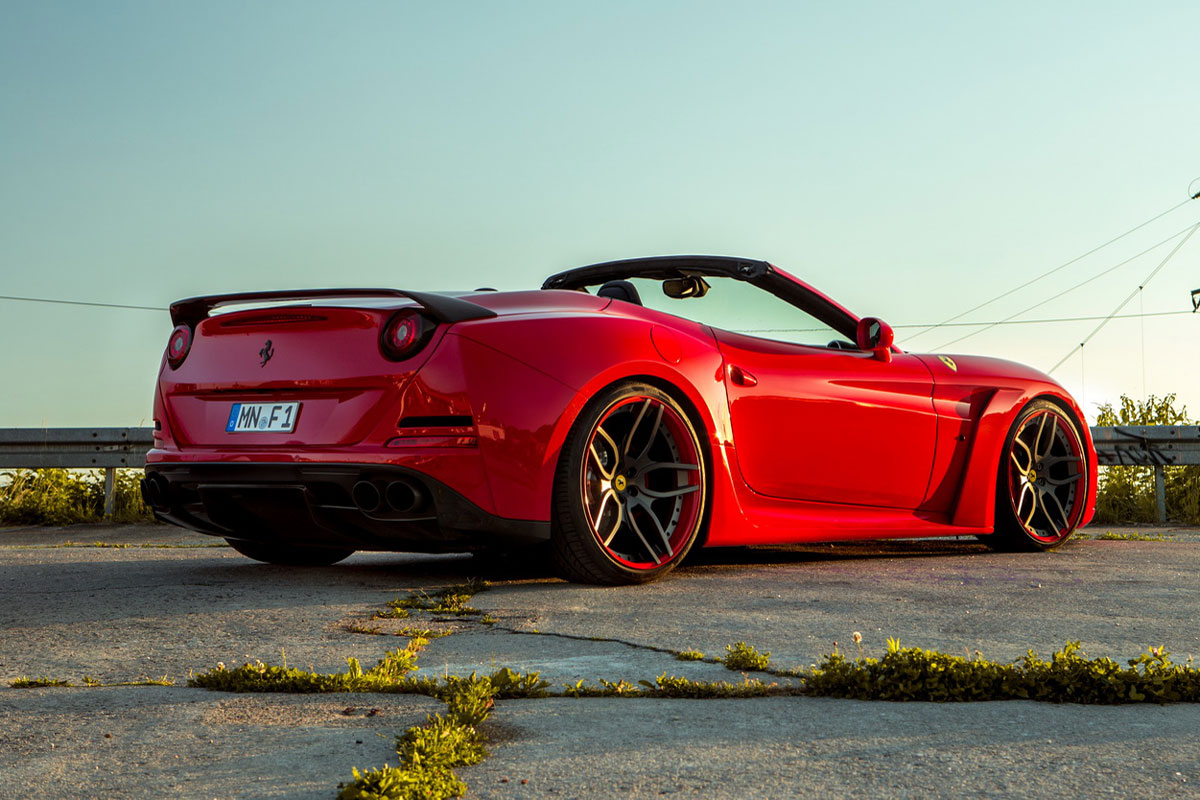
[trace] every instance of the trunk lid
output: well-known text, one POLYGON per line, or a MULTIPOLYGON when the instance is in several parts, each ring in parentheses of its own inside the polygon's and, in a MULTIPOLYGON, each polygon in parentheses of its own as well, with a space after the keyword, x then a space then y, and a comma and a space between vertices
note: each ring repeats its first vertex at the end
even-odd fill
POLYGON ((196 325, 191 349, 177 370, 164 366, 159 380, 174 435, 181 446, 325 446, 350 444, 361 440, 376 420, 381 406, 393 399, 434 350, 447 327, 440 324, 428 344, 408 360, 393 362, 384 357, 380 349, 380 333, 397 308, 310 307, 252 309, 205 318, 196 325), (227 424, 235 403, 285 403, 300 402, 293 430, 287 433, 227 432, 227 424))

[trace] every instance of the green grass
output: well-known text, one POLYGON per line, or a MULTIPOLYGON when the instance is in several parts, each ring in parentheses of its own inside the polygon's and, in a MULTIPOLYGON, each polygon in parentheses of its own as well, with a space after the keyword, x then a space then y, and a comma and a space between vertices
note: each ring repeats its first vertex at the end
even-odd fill
POLYGON ((1130 541, 1173 541, 1172 537, 1160 534, 1128 533, 1122 533, 1107 532, 1100 534, 1082 534, 1080 538, 1099 540, 1130 541))
POLYGON ((474 595, 491 588, 487 581, 472 579, 465 583, 449 586, 436 591, 431 594, 423 591, 414 591, 405 596, 388 602, 389 611, 378 612, 376 617, 407 617, 412 610, 428 611, 436 614, 445 614, 457 616, 467 616, 482 615, 480 611, 467 604, 474 595))
MULTIPOLYGON (((1153 468, 1136 466, 1100 467, 1095 521, 1102 524, 1157 523, 1153 468)), ((1100 426, 1147 425, 1178 425, 1197 424, 1189 416, 1185 406, 1176 407, 1176 395, 1172 393, 1161 397, 1151 395, 1144 401, 1136 401, 1122 394, 1118 405, 1106 404, 1100 406, 1097 422, 1100 426)), ((1169 520, 1188 525, 1200 525, 1200 466, 1171 466, 1164 467, 1166 512, 1169 520)))
MULTIPOLYGON (((131 681, 124 681, 113 683, 105 683, 89 676, 83 676, 82 681, 84 687, 121 687, 144 686, 172 686, 176 684, 166 676, 156 679, 149 677, 131 681)), ((68 680, 44 677, 31 679, 26 677, 21 677, 9 682, 11 688, 73 687, 77 685, 68 680)))
POLYGON ((53 687, 72 687, 74 684, 66 680, 45 677, 32 679, 25 677, 21 677, 11 681, 8 685, 12 688, 30 688, 53 687))
POLYGON ((373 616, 374 619, 400 619, 410 617, 411 613, 408 608, 391 606, 388 608, 376 611, 373 616))
POLYGON ((301 693, 379 692, 419 692, 406 676, 417 669, 417 654, 429 641, 423 638, 412 638, 406 646, 386 653, 372 669, 364 672, 356 658, 348 658, 348 670, 338 673, 319 673, 287 667, 286 659, 282 665, 269 665, 261 661, 249 662, 230 670, 222 663, 205 672, 191 675, 187 686, 230 692, 301 693))
POLYGON ((339 785, 338 800, 399 800, 403 799, 438 800, 462 795, 467 787, 453 773, 454 768, 477 763, 487 756, 485 736, 479 727, 490 717, 498 698, 543 696, 548 685, 535 674, 524 675, 503 668, 489 676, 479 676, 474 673, 467 677, 447 676, 433 694, 443 700, 447 706, 445 714, 429 714, 424 725, 411 727, 396 739, 396 750, 399 761, 396 767, 385 764, 382 768, 360 772, 356 767, 352 769, 352 781, 339 785))
POLYGON ((356 767, 352 769, 352 781, 339 785, 338 800, 437 800, 461 796, 467 787, 453 772, 453 768, 477 763, 487 756, 483 735, 478 728, 492 712, 497 691, 490 678, 472 675, 468 678, 447 679, 444 699, 447 705, 446 714, 428 714, 425 725, 411 727, 396 739, 396 750, 399 762, 395 768, 385 764, 382 768, 360 772, 356 767))
MULTIPOLYGON (((0 526, 57 525, 103 522, 104 498, 104 470, 41 469, 11 471, 0 477, 0 526)), ((116 471, 114 485, 113 522, 126 524, 154 522, 153 513, 142 503, 139 486, 142 470, 122 469, 116 471)))
POLYGON ((1101 704, 1200 702, 1200 673, 1191 664, 1175 665, 1160 646, 1126 662, 1127 668, 1108 658, 1087 659, 1078 642, 1069 642, 1046 661, 1031 651, 1011 665, 986 660, 978 655, 972 658, 901 646, 899 640, 889 639, 887 653, 880 659, 861 657, 852 661, 839 653, 830 654, 804 677, 805 694, 869 700, 954 702, 1022 699, 1058 703, 1101 704))
POLYGON ((696 680, 662 673, 654 682, 643 680, 634 683, 626 680, 610 681, 602 678, 594 685, 581 680, 573 684, 563 684, 563 690, 557 696, 577 698, 611 697, 636 698, 729 699, 774 696, 794 696, 804 693, 801 685, 781 685, 777 683, 767 683, 755 678, 743 677, 742 682, 696 680))
POLYGON ((743 642, 737 642, 726 647, 727 653, 723 660, 726 668, 736 671, 767 671, 770 667, 770 652, 759 653, 754 647, 743 642))

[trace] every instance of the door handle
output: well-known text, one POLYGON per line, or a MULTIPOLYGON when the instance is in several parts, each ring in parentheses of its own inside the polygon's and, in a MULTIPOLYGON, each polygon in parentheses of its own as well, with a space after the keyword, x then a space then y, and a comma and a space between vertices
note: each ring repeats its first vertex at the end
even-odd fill
POLYGON ((731 382, 738 386, 751 387, 756 386, 758 381, 752 374, 737 366, 731 366, 729 372, 731 382))

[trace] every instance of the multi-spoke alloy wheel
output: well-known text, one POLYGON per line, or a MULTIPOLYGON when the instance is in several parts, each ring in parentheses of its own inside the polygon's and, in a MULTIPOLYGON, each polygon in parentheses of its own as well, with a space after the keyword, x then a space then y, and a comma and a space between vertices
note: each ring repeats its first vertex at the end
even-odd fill
POLYGON ((569 579, 598 583, 636 583, 656 578, 675 566, 692 545, 703 520, 706 497, 706 471, 699 439, 684 410, 667 393, 645 384, 623 384, 601 394, 584 408, 567 441, 556 487, 555 561, 569 579))
POLYGON ((1086 506, 1088 485, 1087 454, 1075 423, 1061 408, 1044 400, 1032 404, 1019 415, 1008 437, 999 476, 996 533, 989 537, 997 546, 1007 549, 1047 550, 1057 546, 1068 539, 1078 525, 1086 506))

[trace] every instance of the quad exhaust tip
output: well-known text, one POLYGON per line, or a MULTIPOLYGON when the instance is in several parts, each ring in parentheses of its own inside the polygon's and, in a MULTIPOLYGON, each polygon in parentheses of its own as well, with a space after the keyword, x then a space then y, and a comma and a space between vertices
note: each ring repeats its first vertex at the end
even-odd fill
POLYGON ((388 484, 385 494, 385 498, 389 507, 393 510, 400 513, 408 513, 418 510, 424 503, 424 496, 420 489, 415 485, 407 481, 397 480, 388 484))
POLYGON ((416 483, 406 480, 396 480, 386 483, 361 480, 353 485, 351 496, 356 507, 364 513, 371 514, 382 510, 404 514, 411 513, 420 510, 425 504, 426 499, 424 491, 416 483))
POLYGON ((372 483, 368 481, 358 481, 352 488, 352 498, 356 506, 365 513, 376 512, 380 507, 382 498, 379 489, 372 483))
POLYGON ((157 475, 152 475, 140 480, 140 486, 143 502, 153 508, 166 508, 169 504, 167 498, 167 487, 165 479, 157 475))

